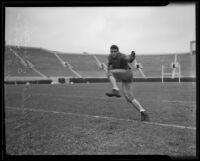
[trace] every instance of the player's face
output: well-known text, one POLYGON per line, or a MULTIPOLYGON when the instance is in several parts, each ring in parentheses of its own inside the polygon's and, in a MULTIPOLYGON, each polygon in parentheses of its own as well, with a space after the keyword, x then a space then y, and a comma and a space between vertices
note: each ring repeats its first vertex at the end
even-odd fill
POLYGON ((111 49, 110 52, 112 57, 116 57, 118 52, 118 50, 116 49, 111 49))

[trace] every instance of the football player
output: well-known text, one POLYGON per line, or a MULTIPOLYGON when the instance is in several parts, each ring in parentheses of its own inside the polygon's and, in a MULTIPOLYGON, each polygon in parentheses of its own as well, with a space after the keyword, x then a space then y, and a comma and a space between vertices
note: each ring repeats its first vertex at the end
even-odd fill
POLYGON ((117 85, 117 81, 115 80, 118 80, 122 82, 122 91, 125 98, 130 104, 140 112, 141 116, 141 121, 149 121, 149 117, 146 111, 139 102, 134 96, 132 87, 133 75, 132 71, 129 65, 135 58, 135 53, 133 50, 130 55, 126 55, 119 52, 119 49, 117 45, 112 45, 110 48, 110 53, 108 57, 107 74, 107 76, 112 86, 112 90, 111 92, 107 92, 106 95, 110 97, 121 97, 118 86, 117 85))

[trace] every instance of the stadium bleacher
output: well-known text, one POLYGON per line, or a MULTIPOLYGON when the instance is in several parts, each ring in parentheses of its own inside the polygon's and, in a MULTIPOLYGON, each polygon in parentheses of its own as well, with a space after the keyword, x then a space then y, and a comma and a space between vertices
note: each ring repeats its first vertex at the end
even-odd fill
POLYGON ((106 77, 106 73, 100 68, 98 66, 96 63, 94 57, 93 59, 93 55, 79 54, 58 54, 63 60, 68 62, 73 68, 76 71, 83 77, 106 77))
MULTIPOLYGON (((45 50, 41 48, 27 47, 5 46, 5 53, 4 76, 14 77, 18 76, 19 77, 25 77, 32 76, 34 77, 41 76, 40 73, 48 77, 65 77, 76 78, 78 77, 76 73, 80 74, 84 78, 105 78, 106 74, 104 70, 100 68, 100 67, 94 57, 94 55, 84 54, 85 53, 79 54, 65 53, 55 52, 61 59, 61 60, 56 56, 54 51, 45 50), (17 53, 24 61, 22 62, 13 52, 13 51, 17 53), (35 67, 35 71, 31 68, 29 62, 35 67), (66 62, 64 67, 61 61, 66 62), (37 70, 39 72, 34 72, 37 70)), ((142 70, 148 78, 155 77, 161 77, 161 69, 162 63, 166 67, 170 67, 170 64, 175 60, 175 54, 169 54, 167 55, 137 55, 136 59, 138 63, 141 63, 143 67, 142 70)), ((184 54, 177 54, 177 60, 181 66, 181 76, 188 77, 196 77, 196 55, 184 54)), ((107 55, 99 55, 95 54, 96 58, 102 63, 107 64, 107 55)), ((134 77, 142 77, 138 70, 134 68, 134 77)))
POLYGON ((73 72, 71 72, 67 67, 65 68, 63 67, 52 52, 50 51, 38 48, 29 48, 25 47, 15 48, 13 46, 13 50, 14 50, 22 57, 24 57, 32 63, 37 70, 43 74, 48 77, 57 77, 61 76, 66 77, 76 77, 73 72))
POLYGON ((196 77, 196 55, 193 55, 187 54, 185 55, 180 55, 177 57, 177 61, 180 63, 181 67, 181 75, 184 77, 196 77))
POLYGON ((161 76, 161 70, 162 64, 167 67, 169 68, 172 61, 173 63, 174 59, 174 55, 153 55, 155 56, 149 55, 145 55, 141 56, 137 56, 137 61, 141 63, 143 67, 143 71, 147 77, 156 77, 161 76))
POLYGON ((31 68, 27 65, 26 67, 20 60, 20 59, 15 56, 11 48, 9 47, 5 47, 4 65, 4 74, 5 78, 13 76, 11 77, 37 77, 39 76, 38 73, 37 73, 31 68))

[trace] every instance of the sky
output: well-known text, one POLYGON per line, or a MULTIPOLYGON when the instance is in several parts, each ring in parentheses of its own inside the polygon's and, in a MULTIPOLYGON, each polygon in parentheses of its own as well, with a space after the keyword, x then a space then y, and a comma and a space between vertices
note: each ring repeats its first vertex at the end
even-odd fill
POLYGON ((51 50, 63 52, 79 53, 83 52, 101 54, 108 54, 111 45, 115 44, 119 46, 119 50, 123 53, 128 54, 133 50, 138 54, 154 54, 190 52, 189 44, 191 40, 196 40, 195 21, 195 4, 191 3, 179 4, 171 4, 161 7, 89 7, 6 7, 5 14, 5 37, 7 45, 14 45, 35 47, 39 47, 51 50))

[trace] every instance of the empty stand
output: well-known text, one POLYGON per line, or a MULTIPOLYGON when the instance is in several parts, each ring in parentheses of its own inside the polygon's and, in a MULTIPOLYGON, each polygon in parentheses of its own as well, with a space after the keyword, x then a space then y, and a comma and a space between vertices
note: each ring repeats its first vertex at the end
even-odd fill
POLYGON ((177 57, 177 61, 180 63, 181 67, 181 76, 184 77, 195 77, 196 75, 196 55, 186 54, 182 55, 178 55, 177 57))
POLYGON ((41 76, 37 73, 31 68, 26 64, 24 64, 24 62, 18 57, 14 54, 12 49, 9 47, 5 47, 4 62, 4 74, 5 78, 13 76, 18 77, 29 77, 31 76, 38 77, 41 76))
MULTIPOLYGON (((99 55, 95 54, 96 58, 95 59, 94 55, 84 54, 61 53, 56 51, 51 51, 40 48, 27 47, 5 46, 4 77, 41 77, 46 76, 50 78, 63 77, 79 78, 81 77, 86 78, 90 77, 105 78, 107 73, 101 68, 100 63, 103 63, 107 65, 107 55, 99 55)), ((171 64, 174 60, 175 54, 168 54, 164 55, 136 55, 136 59, 138 63, 141 63, 143 72, 147 78, 156 77, 161 77, 162 65, 167 69, 171 64)), ((181 68, 181 77, 196 77, 196 55, 186 54, 177 54, 177 60, 180 64, 181 68)), ((141 73, 138 69, 134 68, 133 71, 134 77, 142 77, 141 73)), ((166 71, 167 72, 172 72, 173 69, 168 68, 172 71, 166 71)))
POLYGON ((76 75, 70 71, 67 67, 65 68, 61 65, 59 61, 53 53, 53 52, 46 50, 38 48, 32 48, 22 47, 20 48, 12 48, 20 55, 23 59, 23 57, 33 64, 36 69, 45 75, 49 77, 53 76, 54 77, 62 76, 65 77, 76 77, 76 75))
POLYGON ((161 68, 162 64, 165 66, 170 66, 171 63, 174 59, 174 55, 139 55, 141 56, 137 56, 136 58, 142 65, 143 66, 143 70, 146 76, 149 77, 157 77, 161 76, 161 68))
POLYGON ((92 55, 74 54, 58 54, 65 62, 69 62, 69 63, 75 71, 79 73, 82 77, 106 77, 106 75, 104 71, 100 68, 97 65, 93 56, 92 55))

